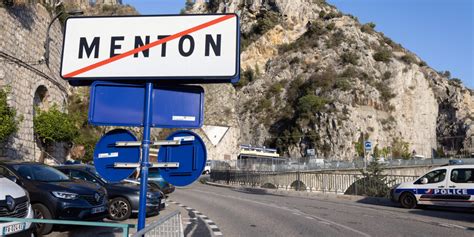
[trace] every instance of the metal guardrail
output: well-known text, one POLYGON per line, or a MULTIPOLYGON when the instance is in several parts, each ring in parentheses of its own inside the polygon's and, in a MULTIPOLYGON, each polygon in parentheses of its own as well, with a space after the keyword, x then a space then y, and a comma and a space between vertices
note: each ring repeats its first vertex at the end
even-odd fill
MULTIPOLYGON (((292 164, 284 163, 282 164, 272 163, 270 159, 264 162, 256 160, 246 160, 216 161, 212 162, 211 170, 224 170, 231 169, 229 170, 272 171, 290 171, 329 170, 358 169, 363 169, 364 165, 363 160, 345 161, 330 160, 326 159, 320 163, 302 162, 303 158, 295 159, 289 159, 288 160, 292 164)), ((438 158, 434 159, 391 159, 378 162, 384 165, 384 168, 392 168, 414 166, 437 166, 447 164, 453 159, 446 158, 438 158)), ((462 160, 464 164, 474 164, 474 158, 463 158, 462 160)))
POLYGON ((43 219, 20 218, 19 218, 0 217, 0 222, 9 222, 32 223, 41 223, 45 224, 64 225, 88 226, 99 227, 117 228, 121 228, 122 230, 123 237, 129 237, 129 229, 135 227, 134 225, 130 224, 111 223, 107 222, 100 222, 78 221, 63 220, 43 219))
POLYGON ((177 210, 165 216, 157 221, 150 224, 143 229, 133 235, 132 237, 139 237, 143 236, 148 237, 184 237, 184 232, 181 220, 181 213, 177 210))
POLYGON ((211 172, 211 180, 224 183, 231 184, 255 187, 260 187, 278 189, 291 189, 300 191, 319 192, 327 192, 357 195, 367 195, 368 191, 372 192, 381 190, 387 193, 389 188, 396 184, 414 180, 419 176, 393 175, 381 175, 377 177, 368 177, 362 174, 348 174, 300 171, 294 172, 243 171, 228 170, 226 171, 215 170, 211 172))

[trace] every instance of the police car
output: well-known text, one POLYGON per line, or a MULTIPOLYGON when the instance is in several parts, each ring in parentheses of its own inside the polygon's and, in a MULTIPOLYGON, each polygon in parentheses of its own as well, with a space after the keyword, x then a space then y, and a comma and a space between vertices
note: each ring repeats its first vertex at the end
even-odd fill
POLYGON ((407 182, 399 184, 392 188, 391 193, 392 200, 400 203, 402 207, 409 208, 415 208, 418 204, 423 205, 438 205, 445 206, 468 207, 474 208, 474 165, 453 165, 438 167, 433 169, 413 182, 407 182))

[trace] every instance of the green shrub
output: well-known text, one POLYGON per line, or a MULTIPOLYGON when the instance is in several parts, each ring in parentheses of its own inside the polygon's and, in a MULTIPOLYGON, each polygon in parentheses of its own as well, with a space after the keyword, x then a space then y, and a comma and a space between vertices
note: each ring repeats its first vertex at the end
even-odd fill
POLYGON ((297 111, 301 114, 308 114, 321 111, 324 106, 327 102, 327 100, 318 96, 310 94, 311 95, 306 95, 302 97, 298 100, 297 111))
POLYGON ((15 119, 16 115, 16 111, 15 109, 10 107, 7 102, 7 93, 4 89, 0 89, 0 142, 4 141, 14 133, 18 130, 18 121, 15 119))
POLYGON ((274 83, 274 84, 270 86, 270 88, 268 92, 272 94, 271 95, 275 96, 280 94, 283 88, 282 84, 279 82, 278 82, 274 83))
POLYGON ((394 138, 391 145, 392 149, 392 157, 394 158, 398 158, 409 159, 411 156, 411 154, 409 150, 409 143, 404 141, 403 139, 397 137, 395 138, 394 138))
POLYGON ((247 70, 241 71, 241 76, 239 82, 233 86, 237 89, 239 89, 247 85, 253 81, 256 80, 258 75, 255 72, 250 66, 247 70))
POLYGON ((57 142, 70 142, 74 139, 78 132, 71 117, 64 113, 58 110, 56 106, 54 106, 47 111, 43 111, 39 110, 37 115, 34 118, 34 129, 35 133, 42 142, 47 145, 57 142))
POLYGON ((335 83, 334 87, 337 89, 341 89, 342 91, 346 91, 351 89, 352 87, 349 79, 345 78, 338 78, 335 83))
POLYGON ((428 65, 427 64, 425 61, 421 60, 420 61, 418 64, 420 67, 424 67, 428 65))
POLYGON ((358 65, 359 56, 356 53, 352 52, 346 52, 341 55, 341 60, 343 64, 347 64, 358 65))
POLYGON ((327 30, 332 31, 334 28, 335 30, 335 24, 336 23, 332 22, 330 23, 326 26, 326 28, 327 30))
POLYGON ((376 82, 376 87, 380 94, 380 97, 382 101, 387 102, 391 99, 395 97, 397 95, 393 93, 392 94, 392 89, 389 87, 387 83, 383 82, 378 82, 377 84, 376 82))
POLYGON ((344 70, 340 76, 342 77, 349 78, 354 78, 358 77, 359 73, 357 69, 355 67, 351 66, 348 67, 344 70))
POLYGON ((323 91, 327 91, 328 89, 332 88, 338 76, 334 69, 330 68, 329 68, 320 73, 314 73, 314 74, 310 76, 309 81, 308 80, 309 86, 305 88, 308 90, 313 90, 319 87, 323 89, 323 91))
POLYGON ((272 101, 271 100, 266 98, 262 98, 259 102, 255 109, 255 110, 260 112, 263 111, 269 111, 267 110, 271 109, 272 105, 272 101))
POLYGON ((293 57, 289 62, 290 65, 292 65, 300 62, 300 58, 298 57, 293 57))
POLYGON ((404 62, 408 64, 416 63, 416 59, 413 55, 409 54, 406 54, 402 56, 401 59, 404 62))
POLYGON ((340 30, 339 30, 332 34, 328 42, 327 43, 328 48, 334 48, 339 46, 345 39, 344 33, 340 30))
POLYGON ((387 63, 391 61, 392 56, 392 52, 390 50, 386 49, 379 49, 373 56, 374 60, 387 63))
POLYGON ((387 72, 384 72, 383 76, 383 80, 387 80, 391 78, 392 74, 390 71, 385 71, 387 72))
POLYGON ((366 33, 370 33, 374 32, 374 28, 376 27, 375 23, 371 22, 364 24, 361 26, 361 31, 366 33))
POLYGON ((452 86, 453 84, 456 85, 462 85, 462 81, 458 78, 451 78, 449 81, 449 82, 452 86))
POLYGON ((262 35, 269 30, 273 28, 279 23, 279 18, 280 20, 278 13, 273 11, 266 11, 262 16, 258 17, 257 18, 257 22, 253 30, 256 34, 262 35))
POLYGON ((334 18, 338 18, 342 17, 342 13, 334 11, 332 11, 328 13, 323 16, 324 21, 325 20, 329 20, 334 18))

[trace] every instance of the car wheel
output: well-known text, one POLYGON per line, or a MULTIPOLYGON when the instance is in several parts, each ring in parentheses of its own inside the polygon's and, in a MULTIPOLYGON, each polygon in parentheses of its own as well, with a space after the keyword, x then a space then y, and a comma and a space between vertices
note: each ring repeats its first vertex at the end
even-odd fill
POLYGON ((402 207, 406 208, 411 209, 416 207, 417 203, 416 197, 411 193, 405 192, 407 193, 403 193, 400 198, 400 203, 402 207))
MULTIPOLYGON (((34 218, 37 219, 52 219, 52 215, 48 208, 45 206, 41 204, 33 204, 32 207, 34 214, 34 218)), ((52 224, 39 223, 35 223, 35 231, 38 236, 45 235, 51 233, 53 226, 52 224)))
POLYGON ((125 220, 129 218, 132 212, 131 204, 130 203, 127 199, 120 197, 111 200, 109 203, 108 213, 109 219, 119 221, 125 220))

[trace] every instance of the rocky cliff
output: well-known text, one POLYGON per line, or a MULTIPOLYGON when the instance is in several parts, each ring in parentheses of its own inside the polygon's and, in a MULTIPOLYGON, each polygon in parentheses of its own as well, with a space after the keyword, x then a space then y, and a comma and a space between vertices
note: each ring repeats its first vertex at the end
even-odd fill
MULTIPOLYGON (((473 146, 474 93, 455 79, 432 69, 420 58, 375 29, 375 24, 361 24, 355 17, 343 14, 334 7, 321 0, 227 1, 214 0, 207 3, 199 1, 187 7, 187 12, 237 12, 241 18, 242 38, 242 81, 232 89, 227 85, 206 86, 206 113, 205 124, 227 126, 234 130, 230 139, 221 149, 235 158, 238 151, 238 144, 264 145, 278 148, 280 152, 293 157, 304 155, 305 148, 315 148, 318 156, 330 159, 345 160, 355 159, 360 151, 360 141, 367 138, 374 142, 380 152, 391 153, 395 156, 410 156, 416 154, 426 156, 472 152, 473 146)), ((223 159, 221 151, 210 159, 223 159)))

